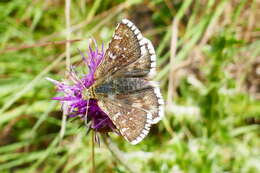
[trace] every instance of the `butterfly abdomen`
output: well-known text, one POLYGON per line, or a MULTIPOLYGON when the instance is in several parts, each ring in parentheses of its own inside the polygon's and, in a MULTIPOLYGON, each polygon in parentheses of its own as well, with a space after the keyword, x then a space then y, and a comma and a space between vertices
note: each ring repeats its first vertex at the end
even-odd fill
POLYGON ((143 79, 137 78, 119 78, 116 80, 114 80, 114 84, 116 89, 117 94, 123 94, 123 93, 125 94, 135 92, 135 91, 142 90, 149 87, 148 82, 143 79))
POLYGON ((149 83, 146 80, 138 78, 117 78, 106 82, 97 88, 95 90, 96 93, 105 94, 125 94, 130 93, 148 88, 150 88, 151 87, 149 83))

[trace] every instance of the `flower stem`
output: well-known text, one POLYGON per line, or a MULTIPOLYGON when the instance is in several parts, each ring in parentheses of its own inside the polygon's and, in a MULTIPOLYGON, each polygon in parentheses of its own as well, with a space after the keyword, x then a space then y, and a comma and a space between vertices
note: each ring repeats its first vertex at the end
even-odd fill
POLYGON ((92 173, 95 173, 95 132, 96 131, 92 130, 92 173))
POLYGON ((120 151, 118 147, 113 143, 112 142, 108 137, 109 136, 102 135, 102 140, 103 138, 104 143, 109 150, 116 160, 128 170, 128 172, 133 173, 139 173, 140 171, 133 165, 130 166, 124 155, 124 153, 120 151))

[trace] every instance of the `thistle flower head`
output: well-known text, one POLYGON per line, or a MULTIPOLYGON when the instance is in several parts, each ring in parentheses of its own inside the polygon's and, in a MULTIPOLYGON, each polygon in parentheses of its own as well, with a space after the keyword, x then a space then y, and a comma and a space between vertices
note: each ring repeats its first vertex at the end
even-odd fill
POLYGON ((96 131, 101 132, 106 132, 115 130, 115 127, 112 122, 109 118, 106 113, 101 110, 98 105, 97 100, 93 99, 86 99, 83 93, 86 89, 93 85, 95 81, 94 77, 94 73, 104 57, 104 52, 103 45, 101 50, 99 50, 95 42, 95 50, 93 50, 90 45, 87 54, 87 58, 85 57, 83 52, 81 52, 82 60, 89 70, 89 74, 78 74, 73 66, 69 73, 69 79, 63 80, 62 82, 54 80, 55 79, 47 78, 47 79, 56 85, 58 93, 59 91, 64 96, 54 97, 53 100, 59 100, 62 104, 63 111, 67 113, 69 118, 75 117, 79 117, 84 120, 88 120, 90 123, 90 128, 96 131))

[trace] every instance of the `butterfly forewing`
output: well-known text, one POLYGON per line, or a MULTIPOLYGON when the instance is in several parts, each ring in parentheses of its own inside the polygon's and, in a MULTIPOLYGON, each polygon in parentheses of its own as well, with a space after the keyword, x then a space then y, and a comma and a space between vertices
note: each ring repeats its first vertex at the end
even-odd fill
POLYGON ((120 132, 124 138, 132 144, 136 144, 140 142, 148 133, 150 129, 152 118, 152 116, 150 112, 142 109, 125 104, 123 102, 119 102, 116 100, 106 99, 104 99, 98 103, 99 107, 106 113, 107 113, 109 117, 120 132))
POLYGON ((108 48, 105 53, 105 56, 100 65, 95 73, 95 78, 97 82, 102 81, 106 78, 110 76, 111 77, 115 72, 120 70, 139 59, 144 52, 145 49, 143 44, 145 43, 140 41, 142 40, 138 40, 143 38, 140 32, 135 26, 133 23, 127 20, 124 20, 120 23, 119 23, 112 39, 108 46, 108 48))

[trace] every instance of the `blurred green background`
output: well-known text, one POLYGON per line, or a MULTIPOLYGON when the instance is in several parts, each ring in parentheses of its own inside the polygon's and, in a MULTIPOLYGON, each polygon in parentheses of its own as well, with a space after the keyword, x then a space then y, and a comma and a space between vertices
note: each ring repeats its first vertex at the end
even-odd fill
MULTIPOLYGON (((72 43, 69 50, 72 56, 71 62, 75 64, 81 59, 76 49, 87 50, 89 38, 95 38, 99 45, 108 43, 118 22, 125 17, 133 21, 147 38, 151 39, 155 47, 158 59, 158 73, 155 80, 160 81, 162 92, 166 103, 166 114, 163 120, 153 126, 150 133, 140 144, 133 146, 127 143, 122 137, 111 134, 113 144, 116 150, 120 151, 121 159, 136 172, 172 173, 243 172, 254 173, 260 172, 260 42, 260 0, 252 0, 131 0, 127 1, 117 0, 96 1, 90 0, 65 1, 59 0, 0 0, 0 172, 48 172, 91 172, 91 135, 86 136, 84 127, 78 121, 66 123, 66 129, 64 137, 60 139, 60 134, 62 115, 58 102, 50 99, 56 95, 55 87, 44 78, 48 76, 58 80, 63 78, 66 69, 65 56, 66 48, 65 44, 54 44, 67 39, 82 39, 81 41, 72 43), (66 2, 70 13, 70 20, 71 34, 66 33, 66 17, 65 12, 66 2), (46 46, 41 43, 51 43, 46 46)), ((110 172, 123 173, 131 171, 115 157, 111 153, 102 141, 100 146, 95 146, 96 172, 110 172)))

